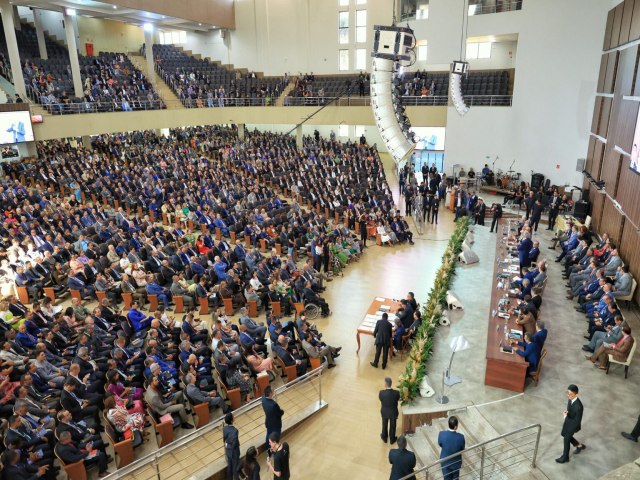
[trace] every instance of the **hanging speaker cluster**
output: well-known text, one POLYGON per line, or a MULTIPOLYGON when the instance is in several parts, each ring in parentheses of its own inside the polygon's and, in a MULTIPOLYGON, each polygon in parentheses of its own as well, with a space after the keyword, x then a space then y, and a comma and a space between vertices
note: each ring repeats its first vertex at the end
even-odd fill
POLYGON ((415 55, 415 38, 411 29, 401 27, 375 26, 374 49, 372 53, 373 61, 372 75, 370 80, 371 98, 371 104, 378 129, 387 149, 392 156, 395 162, 399 162, 411 155, 415 147, 415 136, 411 129, 411 124, 401 100, 402 92, 402 80, 398 71, 402 66, 404 62, 410 62, 415 55))
POLYGON ((469 109, 464 100, 462 93, 462 77, 468 75, 469 66, 468 62, 458 61, 454 61, 453 64, 450 76, 449 75, 450 81, 449 89, 452 103, 459 115, 463 116, 468 113, 469 109))

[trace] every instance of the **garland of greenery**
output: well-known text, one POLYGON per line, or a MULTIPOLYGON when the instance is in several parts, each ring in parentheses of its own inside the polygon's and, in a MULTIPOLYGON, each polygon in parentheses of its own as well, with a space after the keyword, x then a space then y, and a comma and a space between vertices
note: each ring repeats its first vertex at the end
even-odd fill
POLYGON ((419 387, 422 380, 425 375, 426 363, 432 351, 435 334, 443 309, 446 305, 446 294, 449 289, 457 263, 457 258, 460 252, 469 227, 469 217, 462 217, 456 222, 456 226, 448 244, 447 248, 442 258, 442 264, 437 273, 435 282, 429 294, 429 298, 422 310, 422 322, 416 333, 412 346, 409 353, 405 371, 399 378, 399 387, 402 403, 407 404, 416 398, 419 394, 419 387))

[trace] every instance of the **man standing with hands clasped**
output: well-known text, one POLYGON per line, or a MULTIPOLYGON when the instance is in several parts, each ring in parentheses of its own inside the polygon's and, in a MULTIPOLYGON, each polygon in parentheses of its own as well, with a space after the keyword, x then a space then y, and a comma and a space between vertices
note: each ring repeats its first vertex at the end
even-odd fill
POLYGON ((240 458, 240 454, 239 433, 237 429, 233 424, 234 417, 232 413, 227 413, 225 416, 225 425, 223 428, 223 438, 227 463, 227 480, 239 480, 240 458))
POLYGON ((564 421, 561 433, 564 440, 564 448, 562 456, 556 459, 556 463, 565 463, 569 462, 569 452, 570 444, 576 447, 573 454, 578 454, 587 447, 575 439, 573 435, 581 430, 581 422, 583 414, 583 405, 578 397, 579 389, 575 384, 570 384, 567 391, 568 403, 567 408, 563 413, 564 417, 564 421))
MULTIPOLYGON (((463 451, 465 448, 465 436, 457 431, 459 422, 456 416, 451 416, 448 420, 449 429, 446 431, 440 431, 438 438, 438 443, 441 448, 440 458, 442 459, 463 451)), ((443 479, 448 480, 458 480, 462 463, 462 456, 459 455, 441 463, 441 467, 443 479)))
POLYGON ((398 403, 400 399, 399 391, 392 389, 392 379, 389 377, 385 377, 385 389, 379 392, 379 399, 381 402, 382 432, 380 436, 383 442, 386 444, 388 437, 392 445, 396 440, 396 422, 398 415, 398 403))
POLYGON ((282 417, 284 412, 279 405, 273 398, 273 391, 270 385, 264 388, 264 394, 262 398, 262 405, 265 415, 265 425, 267 430, 266 439, 266 449, 269 450, 269 438, 272 433, 276 433, 281 434, 282 426, 282 417))

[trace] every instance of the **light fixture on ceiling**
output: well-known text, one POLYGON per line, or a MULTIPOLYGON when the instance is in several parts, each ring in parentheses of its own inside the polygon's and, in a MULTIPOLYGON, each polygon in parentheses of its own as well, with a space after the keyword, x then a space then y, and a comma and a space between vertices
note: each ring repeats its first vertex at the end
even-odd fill
POLYGON ((113 5, 113 9, 117 9, 118 7, 115 5, 113 5))
POLYGON ((76 16, 76 10, 71 8, 66 8, 65 11, 66 15, 71 16, 76 16))
POLYGON ((198 23, 198 26, 202 26, 202 23, 198 23))
POLYGON ((147 32, 152 32, 154 28, 153 24, 147 22, 143 24, 143 30, 147 32))

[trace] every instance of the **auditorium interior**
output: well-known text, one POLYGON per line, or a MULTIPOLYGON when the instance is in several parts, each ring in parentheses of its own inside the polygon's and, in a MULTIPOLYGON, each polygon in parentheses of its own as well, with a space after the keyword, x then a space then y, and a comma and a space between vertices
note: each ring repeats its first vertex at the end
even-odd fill
POLYGON ((640 319, 640 148, 640 0, 0 0, 0 434, 0 478, 175 480, 295 478, 376 479, 640 479, 640 354, 636 350, 640 319), (453 461, 440 441, 454 415, 465 438, 465 448, 453 461), (382 395, 387 377, 401 397, 388 440, 382 395), (566 427, 573 416, 571 386, 576 385, 583 410, 573 437, 566 427), (284 412, 274 428, 266 404, 270 393, 284 412), (239 439, 239 458, 229 436, 229 411, 239 439), (414 459, 403 471, 395 453, 414 459))

